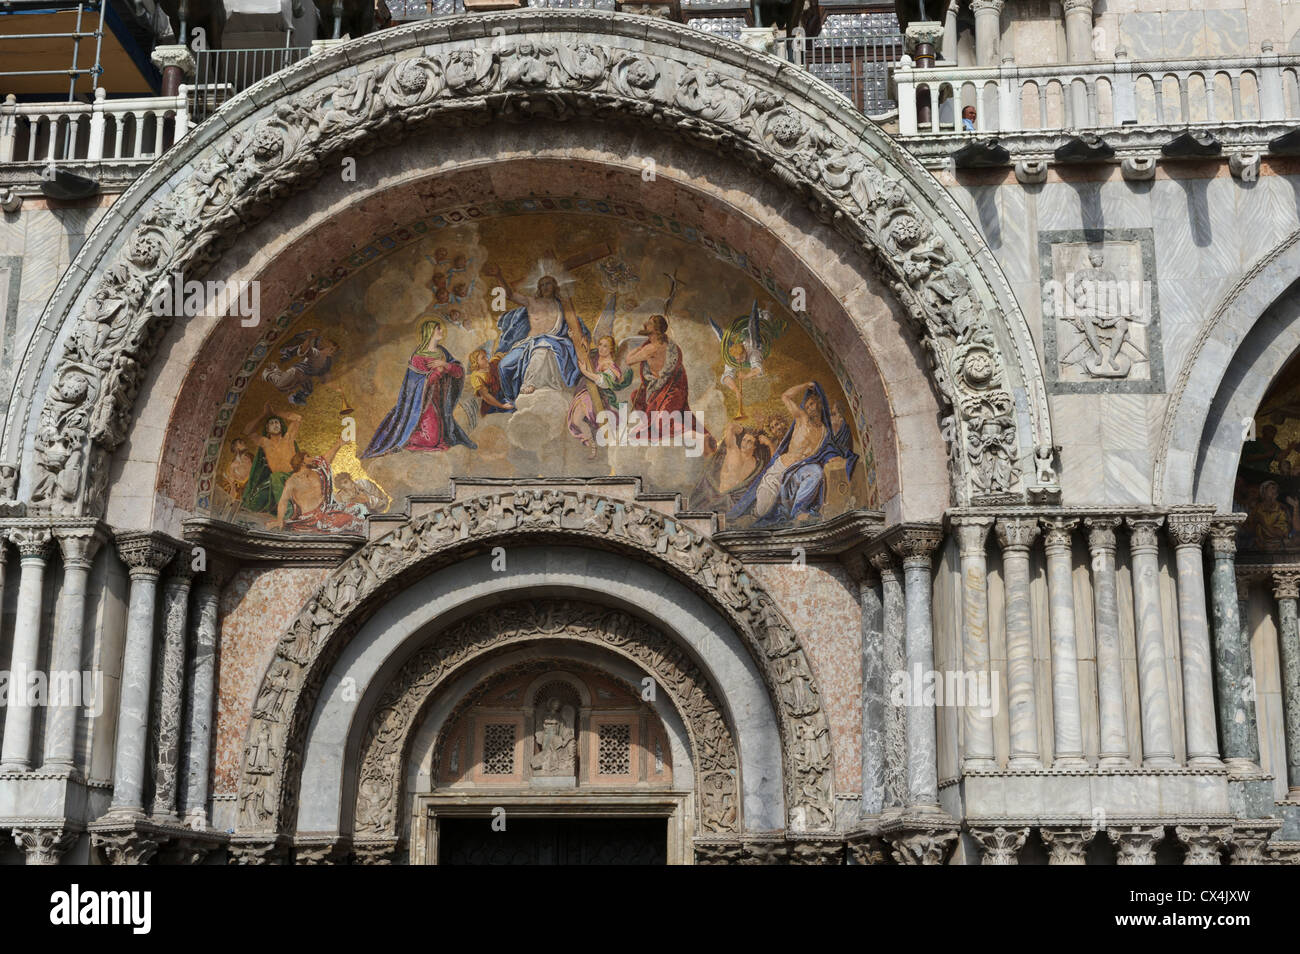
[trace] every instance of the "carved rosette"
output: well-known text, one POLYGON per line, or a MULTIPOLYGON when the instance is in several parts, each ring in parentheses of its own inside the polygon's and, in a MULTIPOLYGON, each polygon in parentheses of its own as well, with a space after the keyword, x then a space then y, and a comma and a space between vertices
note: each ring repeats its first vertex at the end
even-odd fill
POLYGON ((1049 865, 1085 865, 1088 846, 1099 831, 1089 828, 1075 828, 1043 827, 1040 831, 1041 838, 1049 850, 1049 865))
POLYGON ((357 837, 397 837, 403 775, 412 732, 436 691, 472 660, 516 642, 543 639, 578 640, 607 648, 633 661, 669 693, 690 734, 701 830, 705 834, 728 834, 741 830, 738 761, 734 739, 714 692, 699 668, 668 638, 639 619, 610 608, 571 601, 536 601, 493 608, 442 633, 409 661, 380 698, 362 744, 354 823, 357 837))
POLYGON ((986 865, 1019 865, 1019 852, 1028 837, 1030 829, 1026 827, 1008 829, 1001 826, 991 828, 970 828, 970 834, 980 846, 982 863, 986 865))
MULTIPOLYGON (((190 163, 192 173, 149 208, 103 271, 65 343, 36 425, 32 505, 59 515, 100 515, 109 472, 105 459, 125 440, 141 381, 172 316, 155 314, 148 302, 171 272, 183 276, 206 269, 236 237, 338 159, 400 141, 414 129, 571 118, 635 119, 711 150, 732 154, 798 193, 820 218, 865 250, 900 302, 929 355, 934 386, 949 411, 944 422, 955 498, 1024 496, 1015 408, 1006 359, 996 342, 988 311, 991 290, 979 267, 948 245, 931 223, 943 213, 915 201, 916 188, 888 173, 898 154, 855 133, 856 118, 833 124, 812 104, 801 109, 805 85, 794 71, 772 71, 770 80, 733 62, 735 45, 717 39, 717 66, 707 71, 676 57, 671 41, 689 36, 693 50, 701 35, 669 24, 637 33, 636 52, 593 42, 587 34, 626 32, 616 17, 573 10, 557 11, 555 32, 523 33, 548 30, 551 11, 530 10, 527 20, 477 15, 476 31, 502 24, 498 35, 438 46, 456 19, 386 30, 382 44, 366 39, 349 45, 351 63, 334 53, 340 72, 316 79, 322 56, 276 74, 286 91, 261 118, 244 120, 190 163)), ((1036 441, 1050 445, 1044 420, 1036 441)))
POLYGON ((785 765, 788 821, 791 830, 823 831, 833 825, 833 770, 828 722, 809 662, 793 630, 771 598, 754 583, 737 560, 672 519, 639 504, 574 491, 520 490, 483 496, 434 508, 364 547, 327 577, 282 637, 256 697, 246 739, 245 758, 239 790, 241 833, 274 832, 296 816, 299 764, 314 703, 331 662, 351 633, 398 586, 455 560, 463 548, 481 548, 488 540, 526 542, 560 538, 588 539, 653 557, 709 598, 747 643, 778 710, 785 765))

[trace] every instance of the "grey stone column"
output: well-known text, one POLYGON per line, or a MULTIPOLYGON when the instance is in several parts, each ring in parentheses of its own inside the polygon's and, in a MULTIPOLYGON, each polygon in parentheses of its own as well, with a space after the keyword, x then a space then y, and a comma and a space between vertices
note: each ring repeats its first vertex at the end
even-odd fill
POLYGON ((150 813, 156 819, 163 821, 177 821, 177 798, 182 710, 184 701, 185 657, 190 589, 193 574, 185 554, 181 554, 170 566, 164 587, 163 602, 163 645, 159 669, 160 683, 155 694, 157 701, 157 737, 153 800, 150 813))
POLYGON ((1010 753, 1008 768, 1033 770, 1042 769, 1039 746, 1035 688, 1029 566, 1029 550, 1039 532, 1037 521, 1029 518, 998 519, 996 530, 1003 557, 1010 735, 1010 753))
MULTIPOLYGON (((964 678, 974 673, 977 679, 987 679, 990 667, 988 619, 987 567, 985 544, 992 518, 965 516, 953 520, 959 545, 963 596, 962 631, 964 678)), ((967 698, 963 706, 964 748, 963 771, 991 771, 997 769, 993 736, 992 710, 981 706, 978 699, 967 698)))
MULTIPOLYGON (((94 523, 84 526, 54 528, 54 534, 62 553, 64 572, 59 598, 59 624, 51 660, 51 671, 61 676, 61 685, 67 686, 67 680, 75 676, 78 687, 85 687, 81 672, 88 579, 95 555, 104 538, 94 523)), ((46 730, 46 750, 45 767, 57 771, 74 771, 79 708, 90 701, 79 698, 50 700, 51 708, 46 730)))
POLYGON ((1214 658, 1221 750, 1225 763, 1234 774, 1258 775, 1260 758, 1254 688, 1248 680, 1248 655, 1251 649, 1242 640, 1242 623, 1235 569, 1235 555, 1238 518, 1217 519, 1212 523, 1210 533, 1213 564, 1211 576, 1211 595, 1214 625, 1214 658))
POLYGON ((883 810, 885 778, 885 737, 887 680, 884 657, 883 604, 879 588, 879 576, 866 560, 857 572, 862 619, 861 636, 862 692, 862 790, 861 815, 878 815, 883 810))
POLYGON ((1213 680, 1209 631, 1207 622, 1202 545, 1210 524, 1209 513, 1202 511, 1175 511, 1168 515, 1168 528, 1176 549, 1176 564, 1188 765, 1221 766, 1216 735, 1213 680))
POLYGON ((161 571, 174 556, 176 548, 160 534, 144 532, 124 532, 116 535, 117 550, 129 569, 130 587, 126 640, 123 660, 113 778, 113 796, 109 811, 110 815, 143 815, 143 795, 155 627, 157 582, 161 571))
POLYGON ((1116 587, 1116 528, 1121 519, 1113 517, 1090 517, 1085 520, 1090 551, 1093 580, 1097 672, 1099 697, 1100 746, 1099 763, 1100 767, 1122 767, 1130 764, 1126 716, 1123 694, 1123 675, 1120 643, 1118 601, 1116 587))
POLYGON ((1067 61, 1071 63, 1089 62, 1095 60, 1096 56, 1092 49, 1093 11, 1093 0, 1064 0, 1064 15, 1067 61))
MULTIPOLYGON (((938 529, 909 527, 889 542, 902 559, 904 571, 906 631, 905 637, 906 665, 909 680, 915 681, 934 671, 931 562, 933 552, 943 537, 938 529)), ((935 706, 916 703, 910 699, 906 712, 908 811, 939 811, 937 775, 937 735, 935 706)))
POLYGON ((972 0, 971 5, 975 18, 976 66, 1000 66, 1000 20, 1005 0, 972 0))
POLYGON ((184 803, 187 823, 196 830, 208 827, 207 807, 211 753, 211 735, 215 706, 215 660, 219 635, 218 606, 223 575, 210 566, 195 585, 195 628, 194 645, 189 664, 189 686, 187 732, 188 746, 186 790, 184 803))
POLYGON ((1279 608, 1279 643, 1288 791, 1287 800, 1300 800, 1300 622, 1297 611, 1297 602, 1300 597, 1300 571, 1274 572, 1274 592, 1279 608))
MULTIPOLYGON (((904 589, 894 559, 886 547, 870 553, 869 560, 881 579, 883 659, 887 701, 891 676, 906 671, 905 642, 906 616, 904 589)), ((884 767, 885 771, 883 804, 885 809, 902 809, 907 801, 905 708, 891 703, 886 706, 884 724, 884 767)))
POLYGON ((1048 579, 1050 632, 1053 684, 1054 759, 1053 768, 1077 768, 1087 765, 1084 759, 1079 688, 1077 644, 1073 595, 1071 533, 1078 523, 1077 519, 1055 518, 1044 520, 1048 579))
POLYGON ((1128 518, 1137 647, 1141 722, 1144 767, 1159 767, 1175 765, 1171 710, 1165 652, 1163 615, 1158 556, 1160 527, 1164 518, 1128 518))
POLYGON ((44 573, 51 535, 50 530, 43 528, 25 527, 9 530, 9 538, 18 548, 21 556, 18 602, 13 636, 6 718, 0 752, 0 772, 26 772, 32 767, 32 752, 34 709, 28 703, 29 679, 36 672, 39 662, 44 573))

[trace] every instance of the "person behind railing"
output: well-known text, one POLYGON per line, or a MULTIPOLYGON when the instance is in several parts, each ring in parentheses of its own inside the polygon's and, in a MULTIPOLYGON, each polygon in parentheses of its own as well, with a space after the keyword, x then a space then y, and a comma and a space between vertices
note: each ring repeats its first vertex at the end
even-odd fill
POLYGON ((975 118, 976 120, 976 110, 974 106, 967 105, 963 108, 961 113, 962 121, 962 131, 967 131, 972 132, 976 131, 975 118))

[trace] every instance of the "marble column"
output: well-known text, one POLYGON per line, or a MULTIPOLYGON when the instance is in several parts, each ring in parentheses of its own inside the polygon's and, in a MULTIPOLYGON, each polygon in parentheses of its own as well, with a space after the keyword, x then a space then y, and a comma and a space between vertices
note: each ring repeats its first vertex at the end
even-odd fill
POLYGON ((1214 659, 1221 751, 1225 763, 1234 774, 1258 775, 1260 758, 1254 688, 1248 679, 1249 645, 1242 640, 1242 623, 1235 569, 1236 533, 1240 518, 1215 519, 1210 530, 1212 559, 1211 598, 1213 611, 1214 659))
POLYGON ((997 769, 994 749, 992 707, 981 706, 978 687, 982 683, 991 687, 988 622, 987 566, 985 545, 992 518, 965 516, 953 520, 959 545, 963 595, 962 629, 963 679, 967 694, 963 706, 964 749, 963 771, 992 771, 997 769), (975 678, 976 698, 970 698, 972 674, 975 678))
POLYGON ((20 573, 16 615, 13 635, 5 725, 0 750, 0 772, 26 772, 32 767, 32 752, 34 713, 34 700, 28 698, 31 677, 38 672, 41 626, 43 619, 43 588, 45 567, 51 536, 50 529, 34 527, 10 529, 9 538, 18 548, 20 555, 20 573))
POLYGON ((169 565, 163 596, 163 642, 160 665, 158 669, 159 684, 155 693, 157 703, 156 738, 156 762, 154 768, 154 791, 150 814, 159 821, 177 821, 178 774, 181 740, 181 726, 185 679, 185 657, 190 589, 193 575, 186 554, 182 554, 169 565))
POLYGON ((1029 551, 1039 532, 1037 521, 1029 518, 1008 518, 997 520, 996 533, 1002 549, 1005 598, 1005 617, 1010 735, 1009 769, 1030 770, 1041 769, 1035 689, 1030 586, 1029 551))
POLYGON ((884 656, 883 607, 879 575, 868 561, 859 557, 861 563, 856 572, 862 616, 861 638, 862 690, 862 790, 861 815, 877 816, 883 811, 886 769, 885 760, 885 738, 887 715, 887 674, 884 656))
MULTIPOLYGON (((906 671, 905 641, 906 615, 904 591, 896 563, 888 549, 882 548, 871 553, 868 558, 881 579, 883 658, 888 700, 892 675, 906 671)), ((884 754, 885 772, 883 804, 885 809, 902 809, 907 801, 906 768, 906 708, 890 703, 885 711, 884 754)))
MULTIPOLYGON (((103 540, 101 532, 94 523, 84 526, 55 528, 54 533, 62 554, 64 573, 59 595, 58 625, 51 662, 51 672, 59 674, 63 687, 75 677, 77 687, 84 690, 86 683, 82 676, 82 661, 88 581, 95 555, 103 540)), ((80 698, 75 693, 72 699, 50 699, 51 708, 46 729, 46 748, 45 767, 55 771, 75 772, 75 754, 79 708, 90 704, 92 700, 80 698)), ((95 691, 102 692, 102 685, 97 685, 95 691)))
POLYGON ((971 5, 975 17, 976 65, 993 67, 1000 65, 1000 23, 1004 0, 972 0, 971 5))
POLYGON ((1130 764, 1126 716, 1123 692, 1123 668, 1120 644, 1118 602, 1116 584, 1116 528, 1121 520, 1115 517, 1089 517, 1084 520, 1090 552, 1093 582, 1097 672, 1099 699, 1100 744, 1099 763, 1100 767, 1122 767, 1130 764))
POLYGON ((1086 767, 1083 748, 1072 574, 1073 569, 1071 535, 1078 523, 1077 519, 1053 518, 1044 521, 1048 577, 1054 735, 1054 770, 1086 767))
POLYGON ((1209 631, 1207 620, 1202 545, 1210 525, 1210 514, 1204 511, 1174 511, 1168 515, 1168 529, 1175 546, 1184 700, 1188 765, 1221 766, 1216 735, 1213 680, 1209 631))
POLYGON ((174 556, 177 549, 162 535, 148 532, 123 532, 116 535, 117 552, 129 568, 130 588, 125 651, 123 658, 113 776, 113 794, 109 815, 144 815, 143 795, 155 629, 157 583, 161 571, 174 556))
POLYGON ((1287 800, 1300 800, 1300 622, 1297 611, 1297 602, 1300 597, 1300 570, 1273 573, 1274 594, 1278 602, 1280 661, 1288 790, 1287 800))
POLYGON ((958 0, 950 0, 945 16, 942 45, 940 52, 942 63, 946 66, 956 66, 958 62, 957 54, 958 40, 958 0))
POLYGON ((1134 610, 1137 644, 1140 708, 1142 731, 1143 763, 1145 767, 1165 767, 1175 765, 1171 710, 1165 650, 1163 614, 1158 556, 1160 527, 1164 519, 1157 517, 1129 517, 1127 521, 1129 530, 1134 610))
POLYGON ((1080 63, 1094 61, 1097 57, 1093 50, 1093 0, 1064 0, 1064 15, 1067 61, 1071 63, 1080 63))
MULTIPOLYGON (((921 690, 915 683, 934 671, 931 563, 933 553, 943 537, 938 529, 920 527, 907 527, 890 541, 891 546, 903 560, 905 596, 905 636, 906 670, 914 694, 921 690)), ((939 811, 937 775, 937 734, 935 705, 917 704, 916 699, 909 699, 906 714, 908 811, 939 811)))
POLYGON ((188 678, 189 690, 186 734, 188 743, 186 790, 184 803, 187 823, 196 830, 208 827, 207 805, 211 754, 211 734, 216 702, 215 685, 215 665, 219 631, 218 606, 223 575, 216 570, 210 561, 209 568, 199 579, 194 591, 195 610, 194 647, 190 657, 188 678))

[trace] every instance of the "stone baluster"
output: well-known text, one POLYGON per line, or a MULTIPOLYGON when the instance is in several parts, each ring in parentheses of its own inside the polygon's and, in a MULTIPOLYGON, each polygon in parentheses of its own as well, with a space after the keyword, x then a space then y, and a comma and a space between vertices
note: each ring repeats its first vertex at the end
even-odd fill
MULTIPOLYGON (((883 660, 887 684, 890 674, 904 672, 906 668, 905 642, 906 610, 904 590, 896 562, 888 549, 882 548, 872 552, 869 556, 870 563, 879 575, 881 583, 883 660)), ((905 708, 890 704, 886 708, 884 743, 885 777, 883 805, 885 809, 902 809, 907 802, 906 771, 906 739, 905 708)))
MULTIPOLYGON (((906 667, 909 680, 923 679, 934 671, 931 562, 933 552, 941 540, 941 534, 936 528, 908 527, 890 541, 891 546, 903 560, 905 596, 905 637, 906 667)), ((910 698, 906 718, 908 811, 939 811, 937 776, 937 735, 935 707, 931 705, 917 704, 910 698)))
POLYGON ((189 562, 183 554, 171 563, 163 592, 163 644, 158 674, 160 678, 155 694, 157 700, 156 743, 156 762, 154 768, 154 791, 150 814, 159 821, 177 821, 178 770, 181 742, 181 723, 184 698, 186 648, 190 589, 193 575, 189 562))
MULTIPOLYGON (((86 684, 81 674, 88 581, 95 555, 104 538, 96 523, 81 526, 55 528, 54 535, 61 549, 64 571, 59 597, 58 625, 51 662, 51 671, 59 675, 60 685, 66 687, 69 679, 76 679, 76 688, 84 690, 86 684)), ((45 767, 55 771, 74 772, 79 707, 90 704, 90 699, 79 699, 74 691, 72 699, 50 699, 51 708, 46 730, 46 750, 45 767)), ((103 693, 102 684, 93 691, 103 693)))
POLYGON ((1300 570, 1274 572, 1274 593, 1279 609, 1279 643, 1288 791, 1287 800, 1300 800, 1300 618, 1297 611, 1297 603, 1300 596, 1300 570))
POLYGON ((1175 546, 1184 700, 1188 765, 1221 766, 1216 736, 1213 680, 1209 631, 1207 620, 1202 546, 1210 525, 1210 514, 1202 510, 1176 510, 1168 516, 1168 529, 1175 546))
POLYGON ((32 755, 34 700, 28 698, 32 678, 37 672, 39 661, 44 575, 51 534, 49 528, 23 527, 9 530, 9 538, 18 548, 20 555, 20 572, 18 598, 12 645, 6 716, 0 752, 0 772, 26 772, 32 767, 32 755))
POLYGON ((862 689, 862 790, 861 815, 876 816, 883 812, 886 771, 885 757, 886 753, 885 735, 888 716, 887 675, 884 653, 884 613, 879 574, 867 559, 862 559, 855 565, 862 616, 861 639, 862 689))
POLYGON ((190 658, 188 680, 189 690, 187 728, 188 749, 187 781, 184 801, 187 824, 196 829, 208 827, 207 805, 211 754, 211 729, 215 711, 215 666, 219 632, 218 610, 220 593, 225 574, 210 562, 208 568, 200 577, 194 589, 195 612, 194 645, 190 658))
POLYGON ((1035 691, 1030 585, 1029 550, 1039 532, 1038 522, 1030 518, 1008 518, 997 520, 996 531, 1003 555, 1003 573, 1005 596, 1005 617, 1010 735, 1010 756, 1008 767, 1012 769, 1029 770, 1041 769, 1035 691))
POLYGON ((1139 686, 1144 767, 1162 767, 1175 765, 1172 720, 1165 651, 1163 614, 1158 557, 1159 541, 1158 530, 1164 518, 1141 517, 1128 519, 1135 621, 1137 640, 1139 686))
POLYGON ((1123 692, 1123 669, 1120 642, 1118 603, 1116 585, 1116 527, 1121 520, 1111 517, 1090 517, 1085 519, 1091 558, 1093 581, 1097 672, 1099 697, 1100 747, 1099 765, 1103 767, 1122 767, 1130 764, 1126 716, 1123 692))
POLYGON ((975 17, 976 65, 994 67, 1000 64, 1000 23, 1004 0, 972 0, 971 5, 975 17))
POLYGON ((1082 725, 1079 691, 1078 660, 1073 593, 1071 535, 1078 520, 1058 517, 1044 520, 1049 598, 1049 614, 1053 686, 1054 754, 1053 769, 1068 769, 1086 766, 1083 750, 1082 725))
POLYGON ((116 535, 117 552, 129 569, 130 587, 126 639, 123 659, 113 777, 113 795, 109 815, 144 815, 143 796, 155 627, 157 584, 160 572, 175 555, 176 548, 160 534, 145 532, 123 532, 116 535))
POLYGON ((1222 756, 1225 763, 1234 774, 1258 775, 1260 758, 1254 688, 1248 680, 1250 646, 1244 642, 1235 568, 1236 534, 1240 517, 1216 519, 1211 525, 1210 534, 1213 563, 1210 583, 1214 625, 1214 666, 1222 756))
MULTIPOLYGON (((963 612, 962 619, 964 676, 975 675, 977 680, 988 680, 990 664, 988 617, 987 568, 985 544, 992 519, 985 517, 964 516, 954 520, 960 553, 963 595, 963 612)), ((963 767, 965 771, 991 771, 997 769, 993 737, 992 707, 981 706, 979 698, 967 698, 963 707, 964 740, 965 748, 963 767)))

